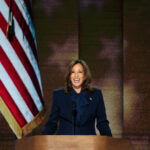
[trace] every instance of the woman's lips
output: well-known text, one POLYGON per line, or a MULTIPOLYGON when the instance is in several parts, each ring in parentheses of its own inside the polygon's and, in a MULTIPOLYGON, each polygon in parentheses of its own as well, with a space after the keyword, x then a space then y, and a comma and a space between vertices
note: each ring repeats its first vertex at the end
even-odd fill
POLYGON ((74 79, 72 80, 76 83, 80 82, 80 79, 74 79))

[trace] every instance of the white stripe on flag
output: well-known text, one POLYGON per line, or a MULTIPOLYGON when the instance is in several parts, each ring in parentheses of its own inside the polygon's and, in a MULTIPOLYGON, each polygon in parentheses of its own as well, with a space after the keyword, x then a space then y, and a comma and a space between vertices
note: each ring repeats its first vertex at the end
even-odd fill
POLYGON ((35 37, 35 33, 33 25, 30 14, 29 15, 28 11, 26 7, 26 5, 24 1, 25 0, 15 0, 16 3, 18 7, 22 13, 23 16, 27 24, 28 24, 33 37, 36 47, 37 48, 36 38, 35 37))
POLYGON ((31 122, 29 121, 33 120, 34 116, 33 115, 24 101, 22 97, 15 86, 7 73, 4 68, 2 64, 0 62, 0 78, 3 83, 8 91, 8 92, 17 106, 20 111, 24 117, 27 122, 31 122))
POLYGON ((25 69, 20 60, 16 54, 12 47, 6 38, 6 37, 3 33, 1 29, 0 30, 0 36, 1 38, 0 42, 3 42, 1 43, 0 44, 8 57, 12 64, 16 70, 21 79, 26 87, 32 98, 36 106, 39 111, 43 108, 42 104, 36 90, 32 82, 32 81, 29 76, 25 69))
MULTIPOLYGON (((26 54, 33 68, 38 80, 40 87, 42 95, 43 93, 42 86, 40 76, 40 74, 37 62, 32 50, 26 38, 23 33, 23 32, 15 18, 14 16, 14 28, 16 37, 20 44, 24 50, 24 51, 26 54)), ((9 9, 5 2, 3 1, 5 0, 1 0, 0 10, 6 21, 7 23, 8 17, 9 9)))

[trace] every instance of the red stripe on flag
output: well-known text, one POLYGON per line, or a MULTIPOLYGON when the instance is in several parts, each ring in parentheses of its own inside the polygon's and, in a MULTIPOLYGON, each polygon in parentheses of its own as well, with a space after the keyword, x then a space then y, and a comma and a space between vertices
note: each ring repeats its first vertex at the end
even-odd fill
POLYGON ((14 102, 12 98, 5 87, 1 80, 0 81, 0 94, 4 102, 7 106, 8 108, 11 112, 18 123, 20 127, 22 127, 26 124, 27 124, 26 120, 25 119, 21 113, 17 106, 14 102))
MULTIPOLYGON (((18 22, 22 30, 28 41, 29 45, 30 45, 33 52, 35 56, 35 57, 37 60, 38 62, 37 53, 37 52, 33 37, 30 31, 29 27, 26 22, 20 10, 16 4, 16 2, 14 1, 12 1, 12 10, 13 14, 18 22)), ((5 0, 6 4, 7 2, 8 8, 10 5, 9 0, 5 0)))
POLYGON ((0 58, 1 62, 3 65, 5 69, 15 85, 18 90, 20 94, 23 98, 25 102, 34 116, 36 116, 38 113, 39 112, 35 104, 34 103, 32 98, 29 93, 20 77, 17 73, 15 69, 11 63, 9 59, 1 47, 0 48, 0 55, 1 53, 0 58))
MULTIPOLYGON (((40 87, 37 77, 32 66, 25 53, 23 49, 17 39, 16 36, 14 36, 12 41, 10 43, 15 51, 16 53, 23 65, 30 77, 34 85, 34 86, 36 89, 42 103, 44 104, 43 99, 43 98, 40 87)), ((0 22, 1 22, 0 26, 3 32, 5 33, 5 32, 7 28, 7 23, 1 13, 0 14, 0 22)))

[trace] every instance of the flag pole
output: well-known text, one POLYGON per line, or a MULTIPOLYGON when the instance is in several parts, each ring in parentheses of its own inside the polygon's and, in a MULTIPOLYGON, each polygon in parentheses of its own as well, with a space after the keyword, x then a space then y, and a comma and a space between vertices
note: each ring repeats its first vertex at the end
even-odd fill
POLYGON ((9 14, 8 19, 8 24, 6 34, 9 41, 12 41, 14 33, 14 24, 12 10, 12 0, 10 0, 9 14))

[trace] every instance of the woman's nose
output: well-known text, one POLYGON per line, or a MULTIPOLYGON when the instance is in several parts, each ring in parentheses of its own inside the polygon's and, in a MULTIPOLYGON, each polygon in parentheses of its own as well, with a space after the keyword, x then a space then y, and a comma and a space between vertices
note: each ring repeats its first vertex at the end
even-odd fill
POLYGON ((78 77, 78 73, 75 73, 75 77, 78 77))

